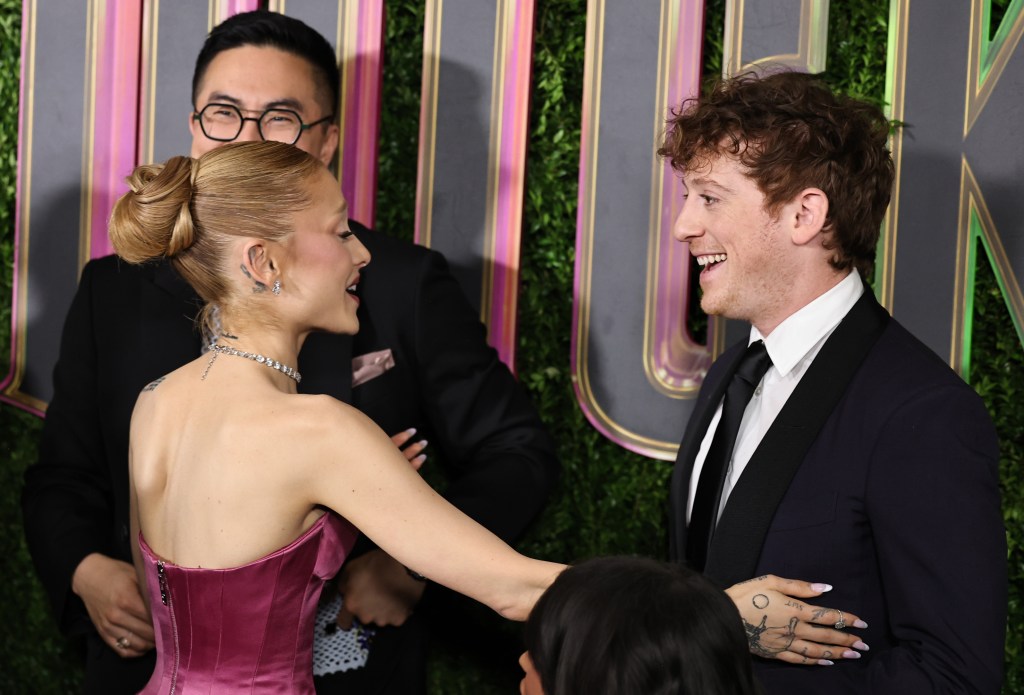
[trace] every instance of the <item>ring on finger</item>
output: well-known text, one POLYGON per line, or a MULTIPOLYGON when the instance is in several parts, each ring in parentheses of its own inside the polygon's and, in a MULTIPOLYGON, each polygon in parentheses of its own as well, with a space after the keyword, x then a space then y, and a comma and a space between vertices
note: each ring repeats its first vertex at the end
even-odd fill
POLYGON ((123 636, 118 638, 116 642, 116 646, 124 651, 130 647, 130 642, 127 636, 123 636))
POLYGON ((834 625, 835 629, 840 630, 844 629, 846 626, 845 618, 841 610, 836 609, 839 614, 839 619, 834 625))

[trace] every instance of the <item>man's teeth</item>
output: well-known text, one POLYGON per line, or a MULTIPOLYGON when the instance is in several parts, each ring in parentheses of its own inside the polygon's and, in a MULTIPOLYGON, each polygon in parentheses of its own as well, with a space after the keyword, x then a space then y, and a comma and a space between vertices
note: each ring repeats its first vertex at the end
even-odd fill
POLYGON ((726 260, 727 256, 726 254, 716 254, 712 255, 706 255, 698 256, 696 260, 701 267, 726 260))

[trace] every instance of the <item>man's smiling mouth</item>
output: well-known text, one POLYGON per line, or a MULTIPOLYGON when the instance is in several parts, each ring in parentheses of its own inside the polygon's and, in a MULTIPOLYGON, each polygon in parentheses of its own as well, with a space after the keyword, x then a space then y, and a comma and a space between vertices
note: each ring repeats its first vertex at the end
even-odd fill
POLYGON ((724 254, 708 254, 706 255, 702 255, 696 256, 697 263, 702 267, 707 267, 726 260, 728 255, 724 254))

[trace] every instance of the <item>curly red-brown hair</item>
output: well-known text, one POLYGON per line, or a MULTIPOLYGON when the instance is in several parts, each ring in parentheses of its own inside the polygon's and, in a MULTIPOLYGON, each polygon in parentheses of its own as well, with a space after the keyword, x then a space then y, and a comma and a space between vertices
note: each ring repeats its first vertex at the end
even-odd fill
POLYGON ((889 123, 878 106, 834 93, 815 76, 796 72, 779 72, 768 75, 749 73, 718 81, 706 95, 685 101, 668 122, 667 133, 658 154, 670 160, 676 171, 706 166, 712 159, 723 155, 735 157, 765 196, 765 210, 773 214, 805 188, 819 188, 828 196, 829 208, 824 230, 830 233, 824 247, 835 252, 829 262, 840 271, 856 266, 863 275, 873 264, 882 220, 889 202, 894 178, 894 166, 887 145, 889 123))

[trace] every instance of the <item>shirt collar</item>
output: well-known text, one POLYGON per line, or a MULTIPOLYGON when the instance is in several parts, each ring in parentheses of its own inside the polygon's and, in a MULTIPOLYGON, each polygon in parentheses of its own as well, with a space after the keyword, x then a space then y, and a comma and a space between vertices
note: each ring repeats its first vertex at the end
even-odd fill
POLYGON ((864 291, 863 283, 857 271, 853 269, 842 281, 788 317, 774 329, 768 337, 762 336, 756 327, 751 326, 749 344, 763 339, 774 368, 783 376, 787 375, 823 338, 829 335, 862 295, 864 291))

